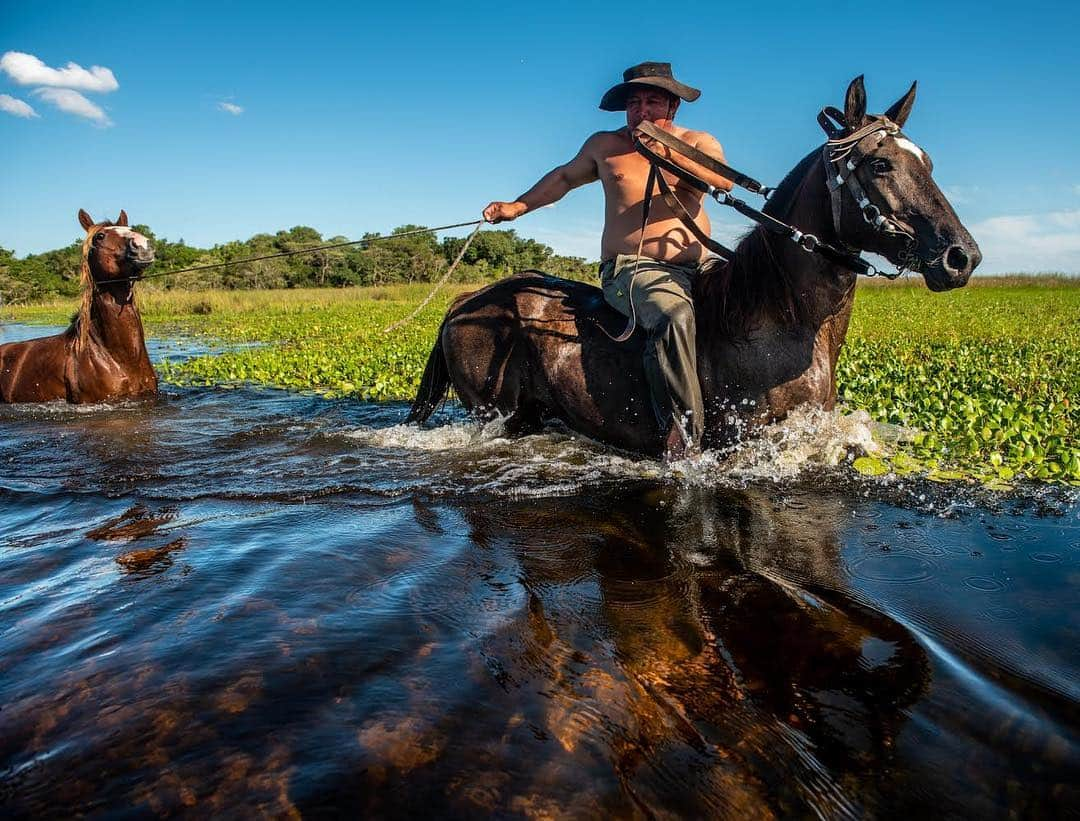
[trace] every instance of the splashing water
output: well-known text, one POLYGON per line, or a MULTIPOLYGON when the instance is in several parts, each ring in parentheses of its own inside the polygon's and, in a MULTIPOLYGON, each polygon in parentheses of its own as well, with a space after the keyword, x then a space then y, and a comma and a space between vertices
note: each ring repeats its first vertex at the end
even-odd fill
POLYGON ((476 463, 484 462, 494 467, 494 460, 513 463, 484 483, 484 489, 516 495, 543 495, 545 487, 535 485, 538 479, 557 480, 545 488, 554 494, 573 491, 589 482, 605 479, 672 479, 706 487, 740 487, 755 481, 781 481, 797 479, 806 470, 843 466, 859 455, 881 453, 883 448, 875 436, 878 427, 863 410, 850 413, 806 407, 795 410, 787 419, 764 428, 759 435, 740 443, 725 454, 711 451, 669 464, 615 451, 594 441, 558 430, 512 439, 506 437, 504 420, 478 421, 458 416, 448 423, 428 428, 400 424, 382 428, 363 428, 349 433, 349 437, 369 448, 451 454, 476 463))

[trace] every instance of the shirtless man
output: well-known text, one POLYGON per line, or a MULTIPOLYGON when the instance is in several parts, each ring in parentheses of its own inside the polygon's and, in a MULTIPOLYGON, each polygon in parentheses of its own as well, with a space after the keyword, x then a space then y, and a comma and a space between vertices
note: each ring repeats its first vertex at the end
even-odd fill
MULTIPOLYGON (((560 199, 572 189, 600 179, 605 195, 605 219, 601 250, 600 281, 606 301, 628 317, 632 311, 648 335, 644 364, 654 411, 661 431, 666 433, 666 457, 678 459, 698 449, 703 427, 702 397, 696 371, 696 333, 690 281, 708 252, 659 196, 653 197, 648 223, 642 236, 642 208, 650 164, 634 150, 633 141, 640 123, 647 120, 721 161, 725 158, 719 142, 709 134, 676 126, 672 121, 681 100, 695 101, 701 92, 674 80, 668 63, 645 62, 624 71, 624 81, 607 91, 600 104, 601 110, 626 112, 626 126, 613 131, 602 131, 590 136, 572 161, 553 169, 513 202, 491 202, 482 214, 489 223, 508 221, 560 199)), ((710 233, 710 224, 703 207, 704 194, 665 172, 661 172, 703 233, 710 233)), ((653 141, 645 141, 650 148, 719 189, 730 190, 731 182, 653 141)))

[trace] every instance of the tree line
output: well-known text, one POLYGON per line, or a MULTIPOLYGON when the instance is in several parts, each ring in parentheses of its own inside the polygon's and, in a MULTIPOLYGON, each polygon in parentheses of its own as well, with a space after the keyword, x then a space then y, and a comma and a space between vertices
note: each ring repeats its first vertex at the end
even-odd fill
MULTIPOLYGON (((440 242, 432 232, 400 236, 424 227, 404 224, 387 235, 365 234, 363 239, 383 238, 369 244, 338 248, 155 279, 155 287, 194 290, 361 286, 434 281, 443 275, 462 247, 464 238, 448 237, 440 242)), ((456 281, 478 281, 502 277, 529 267, 567 278, 593 280, 597 265, 580 258, 555 254, 551 247, 507 230, 482 230, 474 239, 453 276, 456 281)), ((153 241, 157 259, 148 274, 297 250, 317 245, 347 242, 345 236, 323 237, 315 228, 299 226, 272 234, 260 233, 245 241, 234 241, 203 249, 157 237, 146 225, 132 226, 153 241)), ((17 259, 12 251, 0 248, 0 297, 9 304, 57 296, 75 296, 80 290, 81 239, 65 247, 17 259)))

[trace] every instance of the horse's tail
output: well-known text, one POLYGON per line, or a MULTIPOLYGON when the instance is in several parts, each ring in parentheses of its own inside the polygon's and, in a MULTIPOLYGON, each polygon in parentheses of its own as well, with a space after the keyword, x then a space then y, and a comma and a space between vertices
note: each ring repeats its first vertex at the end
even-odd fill
POLYGON ((421 423, 427 420, 445 398, 451 383, 449 370, 443 350, 442 333, 445 326, 445 321, 439 329, 434 346, 430 352, 416 397, 413 402, 405 423, 421 423))

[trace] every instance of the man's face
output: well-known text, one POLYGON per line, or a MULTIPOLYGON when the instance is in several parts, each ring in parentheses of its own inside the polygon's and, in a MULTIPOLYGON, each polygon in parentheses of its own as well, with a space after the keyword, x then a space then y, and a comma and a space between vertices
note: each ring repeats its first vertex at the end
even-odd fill
POLYGON ((653 122, 672 119, 678 106, 678 99, 663 90, 652 88, 644 87, 630 92, 627 98, 626 109, 627 125, 631 131, 643 121, 647 120, 653 122))

